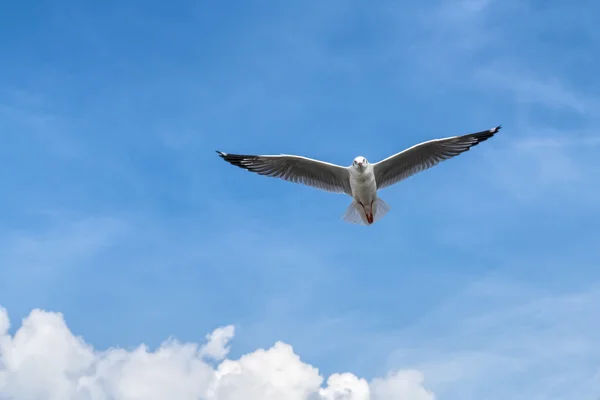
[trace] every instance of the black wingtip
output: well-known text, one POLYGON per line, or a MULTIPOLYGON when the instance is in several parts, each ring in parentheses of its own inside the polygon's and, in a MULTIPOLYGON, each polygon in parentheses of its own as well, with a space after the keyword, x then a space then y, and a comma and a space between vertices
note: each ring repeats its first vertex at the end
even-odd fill
POLYGON ((496 133, 502 129, 502 125, 499 125, 493 128, 488 130, 487 132, 492 135, 496 134, 496 133))
POLYGON ((247 170, 250 169, 250 165, 246 164, 249 159, 255 159, 258 157, 256 156, 244 155, 227 153, 223 152, 217 150, 218 155, 227 162, 233 165, 247 170))
POLYGON ((478 145, 478 144, 487 140, 495 135, 502 127, 503 126, 499 125, 494 128, 479 132, 473 134, 473 136, 476 140, 477 141, 470 146, 472 147, 478 145))

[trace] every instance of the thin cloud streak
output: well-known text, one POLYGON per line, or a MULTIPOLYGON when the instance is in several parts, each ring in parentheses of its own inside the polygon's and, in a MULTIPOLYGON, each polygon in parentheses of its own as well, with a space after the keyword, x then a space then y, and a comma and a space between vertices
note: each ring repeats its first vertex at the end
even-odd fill
POLYGON ((399 366, 412 363, 425 373, 434 391, 441 397, 460 397, 468 399, 486 398, 492 400, 509 397, 517 399, 578 398, 592 400, 600 389, 600 381, 595 376, 600 360, 599 341, 595 332, 600 322, 594 306, 600 299, 600 288, 596 285, 589 285, 572 292, 560 294, 538 293, 533 289, 491 279, 466 289, 404 334, 406 340, 422 331, 427 324, 433 324, 439 331, 435 338, 431 338, 425 348, 401 349, 391 356, 388 366, 399 366), (451 324, 435 322, 440 314, 445 314, 452 320, 451 324), (483 306, 464 306, 479 303, 483 306), (509 387, 502 382, 513 382, 509 387))

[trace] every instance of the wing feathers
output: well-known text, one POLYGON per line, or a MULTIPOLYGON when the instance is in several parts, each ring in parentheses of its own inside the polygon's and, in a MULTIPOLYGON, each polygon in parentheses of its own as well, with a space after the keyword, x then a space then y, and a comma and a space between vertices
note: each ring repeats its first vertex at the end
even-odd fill
POLYGON ((253 155, 231 154, 217 151, 220 157, 231 164, 261 175, 283 179, 291 182, 303 184, 331 192, 351 194, 348 168, 304 157, 291 155, 253 155))
POLYGON ((421 143, 374 164, 374 170, 378 189, 389 186, 436 165, 440 162, 456 156, 464 152, 495 135, 501 129, 501 125, 491 129, 465 135, 433 140, 421 143))

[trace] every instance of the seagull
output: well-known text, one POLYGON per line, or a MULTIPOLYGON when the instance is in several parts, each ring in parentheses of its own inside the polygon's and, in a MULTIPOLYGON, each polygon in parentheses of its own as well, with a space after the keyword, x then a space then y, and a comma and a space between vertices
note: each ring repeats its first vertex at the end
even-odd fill
POLYGON ((388 187, 464 152, 495 135, 501 129, 501 125, 488 130, 456 136, 426 141, 406 149, 376 163, 371 164, 364 156, 355 157, 351 166, 346 167, 297 155, 256 155, 234 154, 217 151, 218 155, 230 164, 264 176, 274 177, 331 192, 349 195, 353 199, 342 218, 346 222, 362 225, 371 225, 387 214, 390 208, 378 195, 378 190, 388 187))

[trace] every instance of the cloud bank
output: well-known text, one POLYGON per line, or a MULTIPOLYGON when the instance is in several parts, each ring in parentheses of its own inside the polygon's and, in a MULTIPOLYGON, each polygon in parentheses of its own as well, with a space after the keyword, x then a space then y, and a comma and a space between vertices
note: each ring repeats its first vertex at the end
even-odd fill
POLYGON ((331 374, 325 383, 318 369, 302 361, 290 345, 278 341, 270 349, 260 349, 244 355, 237 360, 226 359, 234 332, 234 326, 220 327, 206 337, 206 344, 182 343, 171 339, 164 341, 154 352, 143 345, 131 350, 113 348, 103 351, 96 350, 81 338, 74 336, 65 323, 62 314, 35 309, 27 316, 13 335, 9 335, 10 322, 6 310, 0 307, 0 399, 29 400, 37 399, 54 400, 164 400, 347 400, 434 400, 435 396, 423 387, 423 374, 413 370, 394 371, 383 378, 373 379, 370 383, 350 373, 331 374))

